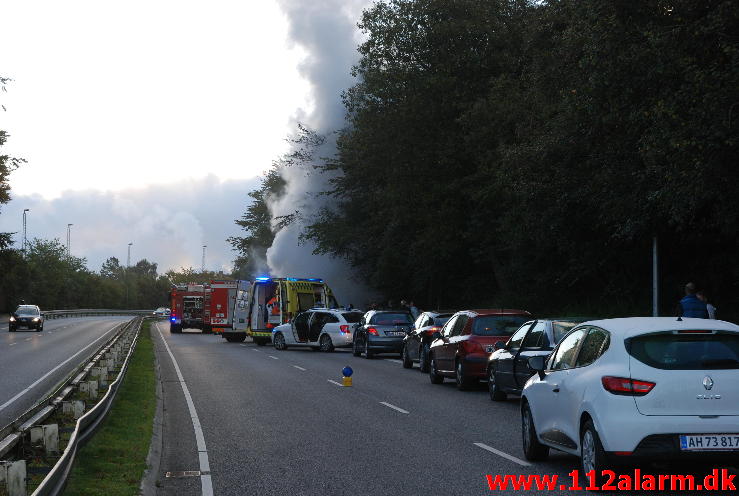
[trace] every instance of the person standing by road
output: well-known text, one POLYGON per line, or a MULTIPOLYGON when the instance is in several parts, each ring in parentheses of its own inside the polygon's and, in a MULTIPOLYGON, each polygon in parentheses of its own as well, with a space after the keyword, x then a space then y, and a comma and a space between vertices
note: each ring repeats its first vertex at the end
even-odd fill
POLYGON ((678 317, 699 318, 707 319, 709 316, 706 303, 699 299, 696 294, 696 287, 694 283, 690 282, 685 285, 685 291, 686 295, 680 301, 678 305, 678 317))
POLYGON ((716 307, 709 302, 703 290, 696 293, 697 298, 706 304, 706 308, 708 313, 708 318, 716 320, 716 307))

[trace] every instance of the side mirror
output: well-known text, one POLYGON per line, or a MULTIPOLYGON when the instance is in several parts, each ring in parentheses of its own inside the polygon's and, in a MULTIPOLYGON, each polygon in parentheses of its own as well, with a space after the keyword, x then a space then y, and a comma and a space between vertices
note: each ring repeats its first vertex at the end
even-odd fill
POLYGON ((494 349, 497 350, 504 349, 505 347, 505 342, 503 341, 496 341, 494 344, 494 349))
POLYGON ((546 376, 544 372, 546 364, 546 356, 533 356, 528 359, 528 366, 532 371, 537 372, 541 380, 546 376))
POLYGON ((439 331, 435 331, 432 335, 432 338, 433 340, 442 339, 442 335, 439 331))

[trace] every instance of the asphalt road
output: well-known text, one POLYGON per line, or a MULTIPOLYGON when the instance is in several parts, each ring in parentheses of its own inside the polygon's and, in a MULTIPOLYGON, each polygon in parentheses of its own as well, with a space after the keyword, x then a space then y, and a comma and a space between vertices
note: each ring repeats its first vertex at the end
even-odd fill
POLYGON ((87 317, 83 318, 55 319, 46 321, 42 332, 22 329, 12 333, 8 331, 6 323, 0 327, 0 427, 8 424, 17 418, 46 394, 80 363, 93 354, 111 333, 116 324, 129 320, 131 317, 87 317))
MULTIPOLYGON (((154 333, 162 381, 164 409, 163 446, 157 494, 164 495, 376 495, 453 495, 490 494, 485 475, 524 474, 557 474, 568 483, 568 473, 580 465, 577 458, 554 451, 547 462, 530 464, 523 459, 517 398, 501 403, 491 403, 485 385, 476 390, 460 393, 449 379, 442 385, 434 385, 418 369, 404 370, 395 355, 368 360, 354 357, 347 350, 328 353, 295 349, 281 351, 248 343, 228 343, 218 337, 193 332, 171 335, 165 322, 154 333), (353 388, 340 387, 343 366, 354 368, 353 388), (180 376, 175 369, 172 356, 179 366, 180 376)), ((573 494, 572 490, 557 490, 547 494, 573 494)))

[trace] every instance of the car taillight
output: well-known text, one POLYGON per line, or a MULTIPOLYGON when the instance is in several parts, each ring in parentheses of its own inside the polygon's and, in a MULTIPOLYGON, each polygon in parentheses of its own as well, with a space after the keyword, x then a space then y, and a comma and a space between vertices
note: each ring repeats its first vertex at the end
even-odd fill
POLYGON ((437 332, 441 331, 441 327, 435 326, 430 328, 425 332, 429 335, 431 335, 435 332, 437 332))
POLYGON ((473 341, 463 341, 462 346, 463 350, 467 353, 484 353, 484 350, 480 343, 473 341))
POLYGON ((619 377, 607 376, 603 376, 602 381, 603 387, 612 394, 634 396, 643 396, 650 392, 657 383, 652 382, 619 377))
POLYGON ((377 329, 373 327, 368 327, 367 330, 368 333, 374 335, 379 335, 377 329))
POLYGON ((345 334, 350 334, 350 326, 346 325, 340 325, 340 333, 345 334))

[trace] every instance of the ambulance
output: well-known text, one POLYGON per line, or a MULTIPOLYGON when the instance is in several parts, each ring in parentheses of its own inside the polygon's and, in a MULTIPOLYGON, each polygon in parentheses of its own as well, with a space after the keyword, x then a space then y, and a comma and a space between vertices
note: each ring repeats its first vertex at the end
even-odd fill
POLYGON ((235 304, 233 328, 224 330, 223 337, 232 342, 245 340, 248 334, 257 345, 265 345, 271 342, 272 329, 281 324, 288 323, 298 314, 312 308, 339 308, 339 304, 328 285, 321 278, 269 277, 258 277, 253 281, 238 281, 235 304))

